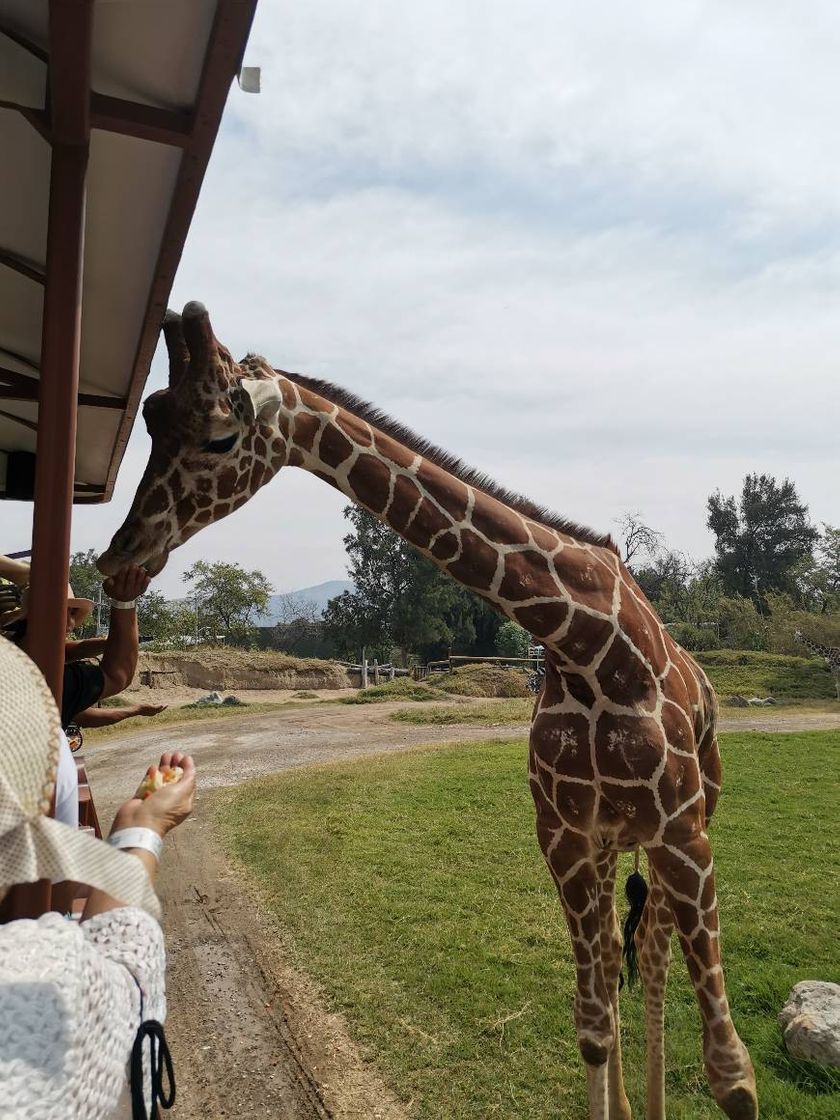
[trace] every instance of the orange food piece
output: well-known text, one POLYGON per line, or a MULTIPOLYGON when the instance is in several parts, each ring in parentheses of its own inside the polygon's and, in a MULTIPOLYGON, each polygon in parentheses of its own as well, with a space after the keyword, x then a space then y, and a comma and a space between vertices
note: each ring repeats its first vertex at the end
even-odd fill
POLYGON ((143 800, 166 785, 179 781, 183 775, 183 768, 178 766, 160 767, 151 766, 149 769, 138 790, 137 796, 143 800))

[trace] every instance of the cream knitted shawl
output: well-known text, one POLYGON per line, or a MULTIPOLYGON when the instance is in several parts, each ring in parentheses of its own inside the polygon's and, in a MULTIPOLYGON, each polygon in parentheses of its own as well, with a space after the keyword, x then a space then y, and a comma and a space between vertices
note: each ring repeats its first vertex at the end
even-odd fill
POLYGON ((141 992, 143 999, 143 1018, 165 1019, 165 952, 161 926, 146 912, 133 908, 119 908, 95 917, 80 925, 51 912, 36 920, 19 920, 0 927, 0 1114, 9 1120, 112 1120, 127 1084, 127 1065, 140 1020, 141 992))

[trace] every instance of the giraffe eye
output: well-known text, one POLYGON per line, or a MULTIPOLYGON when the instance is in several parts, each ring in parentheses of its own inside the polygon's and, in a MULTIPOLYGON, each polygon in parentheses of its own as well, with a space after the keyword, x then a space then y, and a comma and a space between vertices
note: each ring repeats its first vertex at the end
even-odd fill
POLYGON ((203 450, 207 452, 218 453, 224 453, 232 449, 237 439, 237 434, 230 435, 232 436, 210 441, 204 445, 203 450))

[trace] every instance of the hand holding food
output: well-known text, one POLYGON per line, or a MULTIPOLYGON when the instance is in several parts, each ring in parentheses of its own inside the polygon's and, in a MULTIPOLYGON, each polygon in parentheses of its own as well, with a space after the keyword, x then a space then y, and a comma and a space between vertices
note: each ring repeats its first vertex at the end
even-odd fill
POLYGON ((161 755, 159 763, 149 768, 135 795, 121 806, 114 821, 114 830, 130 827, 144 827, 152 829, 162 836, 188 818, 192 811, 196 785, 196 773, 193 758, 178 751, 169 751, 161 755))
POLYGON ((137 792, 137 797, 144 800, 153 793, 167 785, 181 780, 184 772, 182 766, 150 766, 137 792))

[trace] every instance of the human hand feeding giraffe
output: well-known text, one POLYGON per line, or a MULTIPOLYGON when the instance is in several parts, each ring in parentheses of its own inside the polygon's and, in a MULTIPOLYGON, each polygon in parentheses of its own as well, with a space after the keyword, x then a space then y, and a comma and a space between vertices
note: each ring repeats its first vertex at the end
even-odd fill
POLYGON ((170 362, 169 388, 149 396, 143 409, 153 448, 127 520, 98 564, 105 575, 131 561, 156 574, 174 549, 206 525, 230 514, 286 465, 304 468, 380 518, 448 574, 524 627, 545 647, 545 686, 536 703, 530 738, 530 777, 540 845, 562 900, 577 966, 576 1029, 587 1072, 591 1120, 627 1120, 629 1109, 622 1080, 618 1016, 618 981, 622 955, 614 901, 617 852, 645 848, 653 882, 637 936, 650 1028, 648 1115, 664 1117, 663 1000, 672 928, 678 932, 704 1020, 704 1060, 715 1099, 732 1120, 752 1120, 758 1113, 752 1064, 732 1024, 721 965, 712 853, 706 830, 721 788, 714 693, 701 667, 673 641, 608 538, 572 523, 503 488, 334 385, 274 369, 262 358, 251 354, 238 363, 216 339, 203 305, 192 303, 163 323, 170 362))

